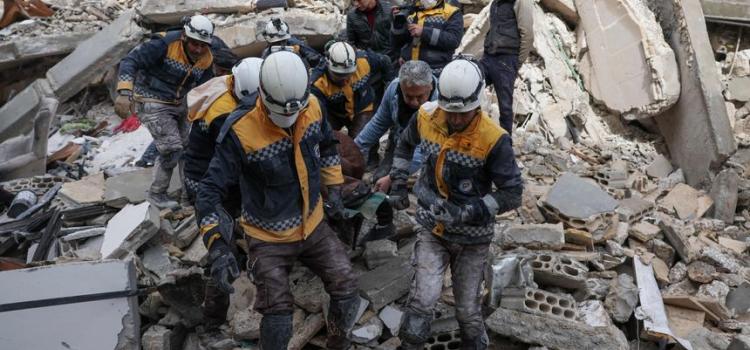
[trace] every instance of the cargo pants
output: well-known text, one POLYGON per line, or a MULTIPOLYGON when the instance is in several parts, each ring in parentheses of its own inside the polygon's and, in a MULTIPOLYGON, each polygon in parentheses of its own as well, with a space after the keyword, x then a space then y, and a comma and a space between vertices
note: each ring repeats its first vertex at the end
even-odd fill
MULTIPOLYGON (((179 167, 177 171, 181 171, 182 154, 187 144, 190 126, 187 120, 187 109, 184 100, 181 104, 176 105, 153 102, 140 102, 137 107, 137 113, 141 122, 148 129, 152 136, 159 155, 154 166, 153 181, 150 189, 150 193, 161 194, 166 193, 175 167, 179 167)), ((179 178, 183 178, 181 173, 179 178)))

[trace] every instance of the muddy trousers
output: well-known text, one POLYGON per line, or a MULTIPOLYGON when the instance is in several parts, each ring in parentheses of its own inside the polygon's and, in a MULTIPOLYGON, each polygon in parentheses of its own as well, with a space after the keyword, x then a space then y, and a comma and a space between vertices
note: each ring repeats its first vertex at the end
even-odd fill
POLYGON ((404 320, 399 333, 403 349, 423 349, 424 345, 431 333, 430 329, 434 307, 441 295, 445 270, 450 266, 452 273, 452 286, 456 304, 456 317, 459 324, 462 343, 461 349, 487 349, 488 341, 481 310, 480 293, 490 244, 465 245, 448 242, 437 236, 420 226, 417 226, 417 238, 413 258, 416 271, 407 301, 404 320))
POLYGON ((500 126, 512 135, 514 122, 513 108, 513 99, 514 83, 516 79, 519 68, 519 60, 518 55, 508 54, 510 55, 484 55, 480 62, 486 78, 489 83, 493 85, 496 92, 500 115, 500 126))
POLYGON ((255 309, 263 315, 261 323, 261 349, 266 350, 286 349, 292 333, 292 317, 294 302, 289 285, 289 276, 295 261, 299 261, 322 279, 325 290, 330 296, 329 314, 327 322, 328 334, 327 349, 346 349, 350 347, 349 335, 354 324, 359 301, 355 276, 345 247, 324 220, 306 240, 289 243, 270 243, 246 236, 248 247, 248 272, 257 289, 255 304, 255 309))
POLYGON ((178 171, 181 171, 182 154, 187 142, 190 126, 187 120, 187 111, 184 103, 177 105, 165 104, 154 102, 144 102, 138 104, 138 114, 140 121, 144 124, 151 134, 159 154, 154 166, 152 184, 149 192, 156 194, 165 194, 168 188, 175 168, 179 166, 178 171))

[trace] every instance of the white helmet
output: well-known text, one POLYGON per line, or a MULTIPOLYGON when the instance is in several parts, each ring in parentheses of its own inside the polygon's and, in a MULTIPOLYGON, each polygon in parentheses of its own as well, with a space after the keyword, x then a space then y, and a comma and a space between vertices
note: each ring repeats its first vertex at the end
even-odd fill
POLYGON ((267 22, 264 29, 262 34, 265 41, 269 43, 275 43, 280 41, 287 40, 291 37, 289 27, 285 22, 278 18, 274 18, 267 22))
POLYGON ((262 59, 255 57, 250 57, 242 60, 232 68, 232 72, 234 79, 234 94, 238 99, 251 94, 258 90, 260 68, 263 61, 262 59))
POLYGON ((474 63, 468 60, 460 58, 451 62, 443 68, 439 78, 438 89, 438 106, 445 111, 458 113, 467 112, 476 109, 480 104, 480 96, 484 86, 484 77, 479 67, 474 63))
POLYGON ((206 17, 202 15, 195 15, 186 20, 184 24, 184 31, 186 36, 190 38, 210 44, 211 44, 214 30, 214 26, 212 22, 206 17))
POLYGON ((353 47, 349 44, 345 42, 334 42, 328 49, 328 70, 336 74, 342 74, 342 75, 354 73, 357 69, 356 64, 356 53, 353 47))
POLYGON ((269 117, 273 123, 280 127, 285 128, 292 126, 296 121, 300 111, 307 105, 309 93, 308 84, 309 80, 307 68, 300 57, 292 52, 280 51, 270 54, 263 62, 260 69, 260 94, 263 105, 269 110, 269 117))
POLYGON ((438 5, 439 1, 440 0, 422 0, 420 1, 421 5, 421 8, 427 10, 431 9, 438 5))

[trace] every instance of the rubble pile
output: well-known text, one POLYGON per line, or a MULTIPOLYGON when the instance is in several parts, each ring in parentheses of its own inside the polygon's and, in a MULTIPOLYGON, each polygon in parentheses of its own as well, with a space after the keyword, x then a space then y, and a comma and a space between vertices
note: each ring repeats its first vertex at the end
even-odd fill
MULTIPOLYGON (((519 70, 514 105, 518 129, 513 132, 514 150, 525 181, 523 204, 519 209, 498 216, 482 295, 492 347, 506 349, 646 349, 669 343, 683 349, 718 350, 747 348, 750 326, 750 144, 750 53, 733 44, 716 62, 700 15, 700 1, 601 0, 597 1, 543 0, 534 5, 534 54, 519 70)), ((64 347, 77 348, 76 338, 103 349, 224 349, 257 348, 261 315, 251 307, 256 288, 245 274, 235 281, 225 322, 210 327, 203 316, 208 253, 200 237, 192 207, 159 211, 145 200, 152 172, 132 165, 151 140, 144 126, 129 134, 116 133, 114 115, 107 93, 87 95, 101 71, 124 55, 146 31, 132 24, 133 11, 116 12, 140 5, 140 18, 166 24, 197 8, 190 0, 159 7, 146 1, 76 6, 54 3, 55 17, 33 21, 56 23, 62 15, 82 17, 93 27, 109 24, 0 109, 0 153, 21 149, 20 155, 1 165, 37 162, 32 177, 1 171, 0 201, 0 279, 13 287, 0 292, 0 317, 8 326, 0 330, 0 339, 16 339, 10 348, 54 348, 65 338, 64 347), (28 327, 56 330, 45 337, 14 338, 28 327), (71 327, 71 313, 83 320, 97 315, 97 328, 71 327), (88 12, 98 8, 111 22, 88 12), (79 298, 68 304, 59 301, 71 297, 79 298), (97 331, 78 335, 83 328, 97 331)), ((411 258, 415 243, 413 209, 396 212, 397 236, 351 248, 350 256, 357 272, 361 299, 352 338, 358 349, 396 349, 404 305, 414 273, 411 258)), ((342 31, 349 1, 296 0, 293 8, 256 11, 256 2, 211 1, 218 35, 241 56, 259 52, 263 45, 255 37, 259 24, 270 16, 282 15, 296 34, 318 44, 342 31)), ((327 299, 321 280, 305 267, 295 266, 289 280, 295 300, 294 333, 289 349, 324 348, 327 299)), ((451 279, 447 278, 436 310, 428 349, 460 348, 451 279)), ((480 55, 490 7, 479 10, 478 2, 460 1, 473 6, 472 21, 459 51, 480 55)), ((3 38, 26 37, 22 21, 11 25, 3 38)), ((497 102, 488 88, 484 105, 497 119, 497 102)), ((182 187, 175 175, 168 191, 177 199, 182 187)), ((365 220, 362 231, 376 223, 365 220)))

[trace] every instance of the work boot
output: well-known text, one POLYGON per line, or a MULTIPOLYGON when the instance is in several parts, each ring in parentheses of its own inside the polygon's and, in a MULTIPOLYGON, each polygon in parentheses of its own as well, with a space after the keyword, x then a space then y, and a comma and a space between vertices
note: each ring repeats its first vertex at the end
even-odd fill
POLYGON ((343 298, 331 298, 327 322, 327 326, 328 336, 326 345, 328 349, 334 349, 338 350, 349 349, 351 344, 350 337, 350 333, 356 321, 356 316, 360 300, 358 295, 354 294, 343 298))
POLYGON ((404 318, 399 331, 399 337, 401 341, 400 349, 411 350, 424 349, 425 344, 431 333, 431 329, 432 315, 420 313, 407 309, 404 315, 404 318))
POLYGON ((390 238, 395 235, 396 231, 395 230, 395 226, 393 223, 391 223, 384 225, 376 224, 369 232, 367 236, 366 241, 372 241, 390 238))
POLYGON ((179 207, 179 204, 175 201, 168 197, 166 193, 159 193, 149 192, 148 201, 153 205, 160 209, 171 209, 179 207))
POLYGON ((292 314, 267 314, 262 317, 260 329, 260 346, 261 350, 287 350, 288 343, 292 336, 292 314))

